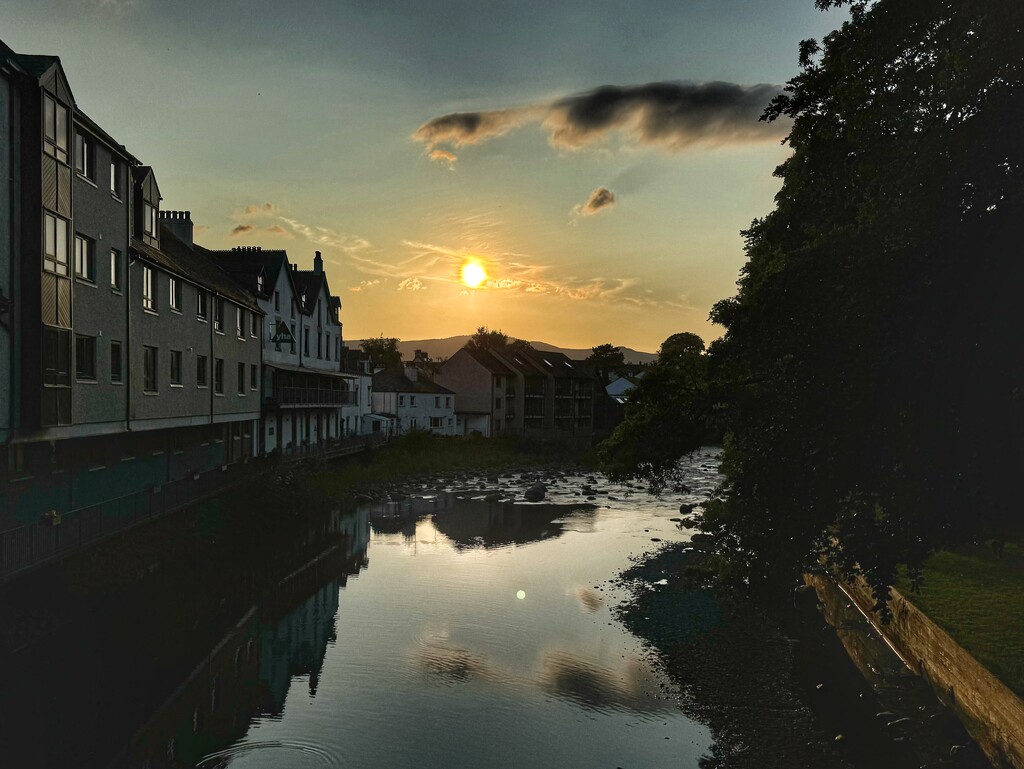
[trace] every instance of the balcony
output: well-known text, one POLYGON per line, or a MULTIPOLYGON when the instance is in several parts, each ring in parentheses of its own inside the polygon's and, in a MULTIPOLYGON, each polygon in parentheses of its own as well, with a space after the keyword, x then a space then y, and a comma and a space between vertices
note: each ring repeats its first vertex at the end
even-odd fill
POLYGON ((355 403, 355 393, 346 390, 317 388, 313 387, 279 387, 277 391, 277 401, 282 406, 304 406, 309 407, 350 405, 355 403))

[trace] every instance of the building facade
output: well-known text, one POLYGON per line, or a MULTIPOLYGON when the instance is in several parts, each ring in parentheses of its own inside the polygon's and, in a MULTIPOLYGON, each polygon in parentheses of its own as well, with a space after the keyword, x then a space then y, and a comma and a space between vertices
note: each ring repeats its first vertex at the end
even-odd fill
POLYGON ((295 455, 313 451, 347 435, 344 409, 357 398, 358 375, 343 370, 342 351, 342 326, 339 319, 340 299, 331 294, 320 251, 315 253, 312 270, 300 270, 290 262, 286 252, 251 246, 208 252, 217 263, 254 295, 264 316, 262 339, 263 422, 260 439, 262 452, 295 455))
POLYGON ((157 176, 79 109, 58 57, 19 55, 0 42, 0 168, 9 182, 0 193, 0 442, 0 530, 37 523, 44 514, 56 525, 62 515, 123 498, 157 494, 165 485, 216 471, 252 455, 261 388, 249 386, 260 362, 259 336, 215 331, 212 312, 246 320, 261 315, 254 301, 214 264, 162 232, 157 176))

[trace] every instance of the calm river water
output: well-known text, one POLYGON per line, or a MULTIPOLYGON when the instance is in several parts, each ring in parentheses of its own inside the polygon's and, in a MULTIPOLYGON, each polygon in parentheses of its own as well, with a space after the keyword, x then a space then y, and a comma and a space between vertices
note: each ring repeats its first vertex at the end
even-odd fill
MULTIPOLYGON (((586 504, 578 492, 588 478, 568 476, 549 487, 548 504, 487 503, 472 493, 442 492, 396 506, 383 505, 359 511, 367 565, 343 587, 330 583, 259 636, 259 677, 275 693, 273 706, 252 712, 243 735, 197 761, 201 767, 542 767, 693 767, 712 742, 707 729, 686 719, 664 690, 665 681, 637 640, 613 620, 610 610, 621 598, 606 582, 630 564, 630 557, 658 547, 651 539, 676 540, 689 536, 669 519, 678 518, 680 500, 698 501, 716 482, 707 455, 693 461, 692 495, 657 498, 602 484, 594 501, 586 504), (387 521, 380 514, 418 512, 415 521, 387 521)), ((517 489, 517 479, 505 477, 501 484, 517 489)))

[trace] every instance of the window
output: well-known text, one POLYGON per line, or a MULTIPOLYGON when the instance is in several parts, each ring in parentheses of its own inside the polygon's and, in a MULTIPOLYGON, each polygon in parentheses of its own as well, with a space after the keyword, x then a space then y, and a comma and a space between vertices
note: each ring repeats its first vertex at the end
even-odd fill
POLYGON ((94 242, 80 235, 75 235, 75 242, 74 265, 75 277, 95 283, 95 261, 94 242))
POLYGON ((122 343, 119 341, 111 341, 110 350, 110 379, 112 383, 123 383, 122 347, 122 343))
POLYGON ((182 304, 182 284, 178 279, 173 276, 169 278, 169 305, 171 309, 180 312, 182 304))
POLYGON ((157 231, 157 213, 158 209, 149 202, 144 202, 143 207, 143 228, 145 234, 155 238, 157 231))
POLYGON ((404 407, 405 403, 404 405, 405 396, 401 394, 399 394, 398 399, 398 406, 400 407, 404 407))
POLYGON ((257 277, 257 288, 260 293, 262 293, 264 289, 264 274, 261 272, 257 277))
POLYGON ((113 290, 117 291, 121 291, 121 252, 116 249, 111 249, 110 254, 110 285, 113 290))
POLYGON ((65 386, 70 385, 70 331, 44 326, 43 349, 43 361, 44 381, 45 385, 65 386))
POLYGON ((291 339, 292 337, 291 346, 291 352, 293 353, 295 352, 296 336, 296 327, 294 322, 291 322, 290 325, 291 339))
POLYGON ((245 395, 245 364, 240 361, 237 365, 237 395, 245 395))
POLYGON ((48 93, 44 98, 44 152, 62 162, 67 164, 68 142, 68 113, 66 108, 55 101, 48 93))
POLYGON ((450 408, 451 406, 451 397, 446 395, 445 400, 445 408, 450 408))
POLYGON ((116 160, 112 159, 110 163, 110 191, 115 197, 120 198, 121 196, 121 182, 120 165, 116 160))
POLYGON ((259 316, 254 312, 250 314, 250 336, 256 338, 259 336, 259 327, 260 325, 259 316))
POLYGON ((170 385, 182 385, 182 351, 171 350, 170 355, 170 385))
POLYGON ((76 379, 83 380, 96 380, 96 354, 95 337, 80 335, 76 335, 76 379))
POLYGON ((435 405, 434 403, 435 408, 440 408, 440 403, 441 399, 440 396, 435 396, 435 405))
POLYGON ((156 311, 156 301, 154 276, 152 268, 143 265, 143 303, 144 309, 151 311, 156 311))
POLYGON ((200 288, 197 292, 197 318, 203 321, 206 321, 208 316, 207 301, 207 293, 200 288))
POLYGON ((322 360, 323 354, 323 333, 318 330, 317 339, 317 358, 322 360))
POLYGON ((416 405, 416 396, 414 395, 410 395, 409 402, 410 407, 415 407, 416 405))
POLYGON ((216 394, 223 394, 224 390, 224 360, 220 358, 215 358, 214 373, 214 390, 216 394))
POLYGON ((158 387, 157 378, 157 347, 144 346, 143 351, 143 360, 144 392, 156 392, 158 387))
POLYGON ((430 428, 443 428, 443 419, 440 417, 430 417, 430 428))
POLYGON ((245 310, 240 307, 236 307, 236 336, 243 339, 244 335, 243 329, 244 327, 244 316, 245 310))
POLYGON ((197 387, 208 387, 207 376, 207 357, 203 355, 197 355, 196 378, 197 387))
POLYGON ((44 215, 44 270, 55 274, 67 276, 69 272, 68 253, 68 221, 47 212, 44 215))
POLYGON ((296 315, 296 302, 294 298, 293 298, 291 302, 291 308, 290 306, 291 314, 291 318, 295 319, 296 315))
POLYGON ((223 333, 224 311, 224 303, 223 299, 219 297, 215 297, 214 302, 214 326, 216 331, 223 333))
POLYGON ((274 297, 274 307, 275 311, 280 311, 280 292, 275 290, 274 297))
POLYGON ((502 398, 500 397, 496 397, 495 400, 495 409, 502 409, 502 398))
POLYGON ((94 180, 95 169, 94 166, 95 159, 94 146, 91 140, 87 137, 80 133, 76 133, 75 140, 75 168, 78 173, 90 180, 94 180))
POLYGON ((258 384, 258 375, 257 377, 258 368, 256 364, 250 364, 250 389, 254 391, 257 390, 258 384))

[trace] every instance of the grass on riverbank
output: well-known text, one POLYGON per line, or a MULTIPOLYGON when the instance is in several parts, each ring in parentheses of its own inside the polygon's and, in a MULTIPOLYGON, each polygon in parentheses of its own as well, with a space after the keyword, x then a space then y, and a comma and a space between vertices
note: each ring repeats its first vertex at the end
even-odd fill
POLYGON ((1007 543, 1001 560, 980 548, 938 552, 926 563, 921 593, 913 593, 908 579, 903 575, 896 586, 904 596, 923 611, 991 672, 1019 695, 1024 696, 1024 546, 1007 543))
POLYGON ((508 438, 440 437, 424 433, 413 433, 393 440, 386 446, 372 452, 368 457, 350 461, 312 474, 312 482, 315 487, 335 497, 380 484, 399 482, 407 476, 464 471, 482 472, 518 467, 533 467, 547 464, 580 462, 583 457, 583 450, 560 444, 534 443, 508 438))

